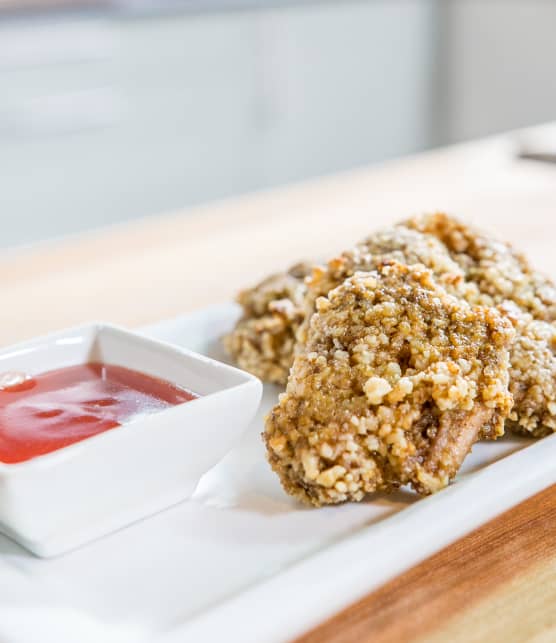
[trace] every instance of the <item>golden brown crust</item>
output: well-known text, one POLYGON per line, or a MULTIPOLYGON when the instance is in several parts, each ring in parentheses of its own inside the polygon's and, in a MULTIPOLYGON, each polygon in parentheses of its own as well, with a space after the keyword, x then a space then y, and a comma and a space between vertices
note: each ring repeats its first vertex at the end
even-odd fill
POLYGON ((508 347, 514 334, 511 325, 495 308, 471 307, 464 301, 450 295, 433 280, 433 274, 421 266, 407 266, 392 261, 369 273, 358 273, 317 301, 317 310, 310 320, 306 343, 296 355, 285 393, 267 419, 265 433, 269 460, 287 492, 304 501, 316 505, 361 499, 368 491, 387 490, 409 483, 420 493, 431 493, 448 484, 483 427, 491 436, 500 435, 512 403, 508 388, 508 347))
POLYGON ((237 297, 237 302, 243 307, 243 315, 232 332, 223 338, 224 346, 240 367, 269 382, 285 383, 291 365, 296 332, 304 317, 304 300, 306 289, 304 278, 311 270, 310 264, 300 262, 286 272, 270 276, 252 288, 241 291, 237 297))
POLYGON ((240 366, 266 381, 285 385, 293 359, 296 340, 303 344, 306 326, 303 322, 313 313, 316 298, 327 293, 357 271, 371 270, 386 260, 393 260, 408 264, 421 263, 432 270, 439 280, 449 291, 463 296, 476 288, 465 282, 463 270, 451 258, 446 249, 434 236, 424 234, 398 226, 376 232, 353 248, 332 259, 324 266, 311 267, 308 263, 297 264, 286 273, 275 274, 252 288, 239 293, 237 300, 243 307, 244 313, 234 330, 224 338, 224 347, 240 366), (304 278, 310 274, 308 288, 304 278))
POLYGON ((403 225, 435 237, 444 244, 454 261, 461 267, 467 280, 475 283, 481 293, 477 303, 484 305, 498 305, 508 300, 513 302, 536 319, 548 321, 556 321, 556 289, 552 281, 533 269, 523 255, 515 251, 509 244, 501 242, 443 213, 436 213, 416 217, 404 222, 403 225))
POLYGON ((499 307, 501 311, 514 324, 516 335, 510 351, 510 390, 514 398, 514 405, 508 424, 514 432, 535 437, 542 437, 556 431, 556 324, 533 319, 531 315, 525 313, 516 305, 511 302, 506 302, 499 307))
POLYGON ((315 267, 311 276, 307 281, 307 293, 305 299, 305 321, 301 324, 297 333, 297 346, 302 347, 306 339, 308 322, 315 308, 315 302, 319 296, 325 296, 347 278, 359 271, 370 271, 387 262, 394 261, 407 265, 421 264, 432 271, 436 279, 448 292, 468 298, 475 297, 476 287, 465 282, 465 274, 458 264, 453 261, 445 247, 434 236, 421 233, 402 226, 396 226, 376 232, 349 250, 332 259, 324 267, 315 267))
MULTIPOLYGON (((511 389, 516 401, 510 424, 513 430, 539 437, 556 430, 555 405, 556 374, 553 335, 556 323, 556 290, 552 282, 531 268, 525 258, 506 244, 501 243, 445 214, 439 213, 413 218, 398 226, 378 232, 322 266, 314 268, 311 277, 299 287, 298 280, 290 275, 275 276, 239 296, 245 312, 237 328, 224 342, 238 364, 265 380, 282 384, 286 382, 296 344, 301 350, 306 340, 307 322, 314 310, 316 298, 327 293, 357 271, 372 270, 385 261, 394 260, 406 264, 420 263, 431 269, 436 279, 449 293, 462 298, 474 305, 501 305, 501 311, 509 316, 517 331, 516 341, 511 350, 511 389)), ((299 272, 303 277, 310 273, 306 264, 299 272)))
POLYGON ((500 305, 500 310, 510 318, 516 330, 516 338, 510 352, 510 389, 516 402, 508 425, 516 432, 541 437, 556 430, 556 367, 555 352, 556 289, 550 279, 533 270, 523 255, 519 254, 508 244, 502 243, 442 212, 413 218, 403 224, 419 231, 433 235, 441 241, 464 272, 466 279, 477 284, 479 292, 477 297, 472 291, 466 292, 466 299, 472 303, 487 305, 500 305))

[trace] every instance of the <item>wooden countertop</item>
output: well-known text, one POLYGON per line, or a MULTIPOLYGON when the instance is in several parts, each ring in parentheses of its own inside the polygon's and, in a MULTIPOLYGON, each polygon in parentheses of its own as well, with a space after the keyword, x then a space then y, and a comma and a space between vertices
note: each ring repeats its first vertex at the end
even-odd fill
MULTIPOLYGON (((343 248, 380 226, 421 211, 446 210, 492 231, 525 251, 537 267, 556 277, 556 253, 552 247, 556 228, 556 166, 515 159, 515 135, 504 135, 313 181, 115 227, 90 234, 0 254, 0 345, 91 319, 136 326, 230 299, 238 288, 302 258, 322 258, 343 248)), ((357 603, 300 640, 307 641, 530 641, 556 641, 556 486, 532 498, 357 603)))

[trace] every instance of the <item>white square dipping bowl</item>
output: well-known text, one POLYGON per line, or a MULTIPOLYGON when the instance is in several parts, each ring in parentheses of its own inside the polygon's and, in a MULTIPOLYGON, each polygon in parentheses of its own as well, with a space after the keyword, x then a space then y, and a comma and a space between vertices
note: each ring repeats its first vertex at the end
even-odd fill
POLYGON ((47 557, 60 554, 190 497, 202 475, 218 462, 232 447, 254 416, 261 398, 262 386, 259 380, 247 373, 196 353, 151 339, 108 324, 96 323, 59 332, 0 350, 0 372, 22 371, 31 375, 91 361, 100 361, 129 368, 166 380, 197 393, 199 398, 146 416, 47 454, 19 463, 0 463, 0 531, 38 556, 47 557))

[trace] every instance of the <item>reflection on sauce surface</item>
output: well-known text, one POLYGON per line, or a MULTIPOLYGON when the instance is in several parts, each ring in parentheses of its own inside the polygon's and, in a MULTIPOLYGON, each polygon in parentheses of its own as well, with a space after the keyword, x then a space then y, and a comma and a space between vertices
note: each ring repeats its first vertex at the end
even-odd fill
POLYGON ((5 374, 3 384, 0 388, 0 462, 9 463, 21 462, 52 451, 121 425, 139 417, 190 401, 199 396, 170 383, 124 367, 100 363, 87 363, 47 372, 31 378, 22 374, 5 374))

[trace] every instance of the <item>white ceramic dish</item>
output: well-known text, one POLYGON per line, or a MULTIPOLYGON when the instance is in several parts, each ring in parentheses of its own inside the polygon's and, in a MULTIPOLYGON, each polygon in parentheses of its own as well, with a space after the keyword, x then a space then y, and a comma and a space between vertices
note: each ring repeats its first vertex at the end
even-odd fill
MULTIPOLYGON (((0 640, 23 640, 27 643, 94 641, 125 643, 207 642, 268 643, 287 641, 405 569, 556 480, 556 436, 535 442, 509 436, 497 442, 477 444, 454 485, 434 496, 419 501, 409 492, 371 497, 366 502, 314 510, 301 507, 285 495, 266 462, 261 438, 262 417, 274 403, 279 389, 266 385, 261 408, 239 444, 215 467, 203 477, 191 499, 148 519, 54 560, 38 560, 0 536, 0 640), (11 636, 25 630, 25 638, 11 636)), ((238 314, 234 305, 224 305, 151 326, 144 333, 222 359, 219 337, 232 326, 238 314)))
POLYGON ((31 375, 89 361, 100 361, 127 367, 178 384, 201 395, 198 399, 141 417, 121 426, 42 456, 14 464, 0 463, 0 530, 39 556, 57 555, 189 497, 203 474, 214 465, 230 450, 252 418, 259 404, 262 386, 257 379, 234 368, 188 351, 106 324, 91 324, 42 337, 0 351, 0 372, 22 371, 31 375))

